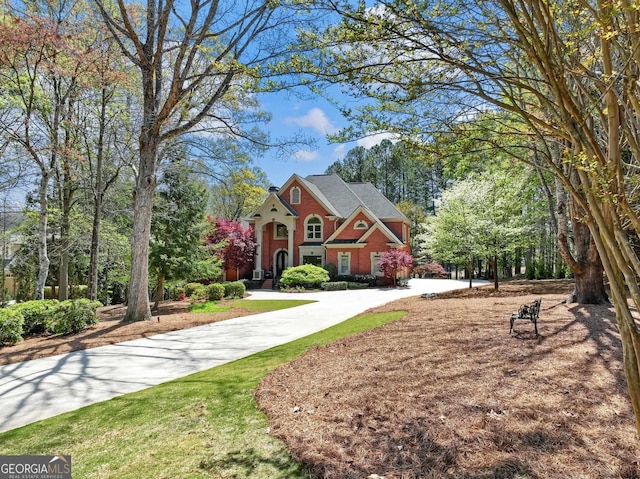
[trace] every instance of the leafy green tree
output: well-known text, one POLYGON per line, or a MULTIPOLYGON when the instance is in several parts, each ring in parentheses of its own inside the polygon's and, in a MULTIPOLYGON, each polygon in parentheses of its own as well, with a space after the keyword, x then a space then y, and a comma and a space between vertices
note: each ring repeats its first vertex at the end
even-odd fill
MULTIPOLYGON (((529 227, 524 215, 524 204, 522 200, 523 185, 513 182, 512 178, 501 176, 493 176, 480 179, 470 179, 459 182, 444 192, 437 215, 430 218, 424 238, 427 251, 436 259, 457 264, 465 264, 469 271, 474 258, 487 258, 492 264, 494 275, 494 287, 498 289, 498 259, 502 254, 513 251, 526 240, 529 227)), ((470 288, 472 284, 472 275, 469 273, 470 288)))
POLYGON ((243 166, 238 168, 226 168, 226 174, 210 187, 211 198, 209 208, 215 216, 235 220, 239 220, 247 216, 256 210, 267 195, 268 181, 265 173, 260 168, 243 166))
POLYGON ((204 131, 222 137, 251 138, 256 122, 265 119, 257 109, 252 93, 258 90, 260 81, 264 88, 274 87, 266 79, 268 62, 278 63, 278 71, 286 73, 291 52, 296 49, 287 38, 305 19, 306 4, 293 1, 273 2, 269 0, 228 5, 212 2, 179 3, 174 0, 151 0, 134 8, 127 2, 112 3, 101 0, 94 0, 95 4, 108 28, 124 54, 138 71, 141 103, 132 240, 132 264, 126 321, 151 319, 148 297, 148 268, 150 229, 157 171, 163 145, 186 135, 204 131))
POLYGON ((180 162, 169 165, 164 171, 163 177, 157 192, 152 225, 149 260, 150 270, 156 274, 156 294, 154 310, 163 299, 165 279, 187 279, 194 276, 201 278, 219 277, 220 273, 219 262, 214 255, 209 254, 209 249, 204 246, 203 237, 206 225, 205 214, 207 201, 206 194, 206 186, 195 178, 180 162))

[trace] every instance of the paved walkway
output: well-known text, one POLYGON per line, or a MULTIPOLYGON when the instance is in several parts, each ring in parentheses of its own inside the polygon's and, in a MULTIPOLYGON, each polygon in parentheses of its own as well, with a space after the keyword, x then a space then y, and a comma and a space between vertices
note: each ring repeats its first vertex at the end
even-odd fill
POLYGON ((107 399, 146 388, 235 360, 265 349, 303 337, 341 322, 366 310, 401 298, 468 287, 467 281, 411 279, 408 288, 286 294, 267 291, 251 291, 251 299, 291 298, 296 299, 313 299, 319 301, 299 307, 247 316, 136 340, 45 358, 7 365, 0 367, 0 432, 5 431, 107 399))

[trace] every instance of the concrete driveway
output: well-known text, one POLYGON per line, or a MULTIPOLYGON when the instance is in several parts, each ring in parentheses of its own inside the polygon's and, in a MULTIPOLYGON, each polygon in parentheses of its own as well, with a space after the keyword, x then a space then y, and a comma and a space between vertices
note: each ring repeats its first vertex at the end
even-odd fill
POLYGON ((407 288, 304 293, 283 293, 267 291, 251 291, 251 299, 291 298, 296 299, 314 299, 318 302, 294 308, 258 314, 116 344, 40 359, 0 366, 0 432, 5 431, 107 399, 146 388, 235 360, 272 347, 303 337, 341 322, 370 308, 407 297, 468 287, 468 281, 411 279, 407 288))

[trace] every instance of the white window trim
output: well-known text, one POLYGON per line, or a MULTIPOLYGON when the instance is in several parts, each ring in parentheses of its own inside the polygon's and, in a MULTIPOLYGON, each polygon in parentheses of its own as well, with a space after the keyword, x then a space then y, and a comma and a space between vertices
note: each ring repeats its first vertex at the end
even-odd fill
MULTIPOLYGON (((305 241, 323 241, 324 231, 324 223, 322 218, 318 215, 312 214, 305 219, 304 226, 304 235, 305 241), (307 227, 310 220, 316 218, 321 222, 319 224, 320 228, 320 238, 309 237, 309 233, 307 227)), ((316 225, 319 223, 314 223, 316 225)), ((315 232, 314 235, 315 237, 315 232)))
POLYGON ((351 252, 339 252, 337 256, 338 261, 338 275, 350 275, 351 273, 351 252), (346 272, 342 271, 341 269, 342 259, 343 257, 347 257, 347 261, 348 267, 346 272))
POLYGON ((376 263, 380 258, 382 253, 378 252, 371 252, 370 254, 371 270, 371 274, 374 276, 383 276, 383 273, 380 268, 376 263))
POLYGON ((277 240, 283 240, 288 239, 289 229, 288 225, 282 223, 276 222, 278 223, 274 223, 274 225, 273 238, 277 240), (279 236, 277 235, 278 225, 283 225, 287 230, 287 236, 279 236))
POLYGON ((300 204, 301 200, 301 191, 299 187, 292 187, 290 191, 290 203, 293 204, 300 204), (297 201, 294 201, 294 193, 297 193, 297 201))
POLYGON ((368 225, 366 221, 362 220, 357 220, 359 221, 356 221, 353 228, 357 230, 362 229, 368 229, 369 226, 368 225))

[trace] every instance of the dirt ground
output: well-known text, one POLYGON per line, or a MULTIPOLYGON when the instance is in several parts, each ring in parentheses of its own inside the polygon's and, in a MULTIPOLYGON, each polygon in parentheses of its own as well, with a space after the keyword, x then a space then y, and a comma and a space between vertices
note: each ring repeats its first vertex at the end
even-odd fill
POLYGON ((171 331, 178 330, 256 313, 257 312, 235 308, 227 312, 213 313, 189 313, 189 301, 163 302, 157 311, 153 312, 153 321, 126 323, 121 322, 126 310, 126 306, 118 305, 102 307, 98 309, 99 324, 88 328, 79 334, 68 336, 42 335, 29 338, 13 346, 6 346, 0 347, 0 365, 2 365, 76 351, 140 338, 171 331))
POLYGON ((255 391, 256 399, 269 418, 270 433, 284 440, 294 458, 306 465, 312 473, 322 478, 462 478, 466 479, 515 478, 640 478, 640 442, 636 434, 623 371, 621 346, 612 306, 584 306, 562 303, 573 285, 562 281, 504 283, 496 293, 491 286, 442 294, 433 299, 408 298, 371 311, 406 310, 409 314, 394 323, 312 350, 266 377, 255 391), (509 335, 509 316, 522 304, 542 296, 538 338, 529 321, 516 321, 514 334, 509 335))

